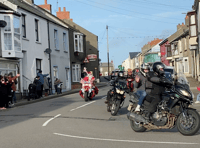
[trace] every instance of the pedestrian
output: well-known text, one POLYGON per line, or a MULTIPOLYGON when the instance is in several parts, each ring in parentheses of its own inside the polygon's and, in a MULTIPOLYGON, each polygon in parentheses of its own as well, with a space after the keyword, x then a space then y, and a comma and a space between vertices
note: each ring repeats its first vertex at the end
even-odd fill
POLYGON ((42 86, 41 88, 42 84, 40 80, 40 76, 36 76, 36 77, 33 83, 36 87, 36 89, 37 97, 35 98, 41 98, 42 97, 41 94, 42 96, 41 92, 42 86))
POLYGON ((41 89, 39 93, 41 94, 38 96, 44 97, 42 96, 43 92, 43 87, 44 81, 44 77, 50 75, 48 74, 42 74, 42 70, 39 70, 38 74, 37 72, 37 76, 41 77, 40 78, 39 81, 40 81, 42 85, 41 84, 41 89))
POLYGON ((16 89, 16 84, 18 83, 16 79, 21 75, 19 74, 18 74, 14 77, 12 72, 11 71, 8 75, 8 79, 11 84, 12 82, 11 88, 13 92, 12 104, 14 105, 15 102, 16 104, 16 93, 15 95, 16 89))
POLYGON ((7 97, 7 90, 5 80, 3 76, 1 74, 0 76, 0 97, 1 95, 0 100, 0 109, 2 110, 6 109, 5 106, 6 101, 7 97))
POLYGON ((13 82, 9 82, 8 76, 7 72, 6 74, 4 74, 5 85, 7 93, 6 91, 7 96, 6 94, 5 106, 6 108, 10 108, 10 105, 13 105, 12 100, 12 98, 13 96, 11 87, 13 82))
POLYGON ((49 86, 48 79, 45 75, 44 80, 44 84, 45 96, 48 96, 49 86))
POLYGON ((54 82, 55 91, 58 95, 59 92, 58 91, 58 85, 60 82, 60 81, 57 77, 54 82))

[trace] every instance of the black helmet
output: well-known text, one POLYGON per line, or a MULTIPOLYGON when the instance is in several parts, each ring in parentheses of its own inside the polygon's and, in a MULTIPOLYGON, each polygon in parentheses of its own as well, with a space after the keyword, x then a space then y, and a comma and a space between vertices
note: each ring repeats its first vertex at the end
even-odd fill
POLYGON ((118 77, 124 77, 124 72, 123 71, 119 71, 118 73, 118 77))
POLYGON ((164 70, 165 66, 162 62, 155 62, 153 65, 153 71, 159 74, 159 75, 163 75, 164 74, 164 70), (162 70, 161 71, 161 69, 162 69, 162 70))
POLYGON ((143 64, 142 64, 140 68, 140 72, 145 76, 146 76, 146 72, 145 74, 144 70, 150 70, 150 68, 149 64, 145 63, 143 64))

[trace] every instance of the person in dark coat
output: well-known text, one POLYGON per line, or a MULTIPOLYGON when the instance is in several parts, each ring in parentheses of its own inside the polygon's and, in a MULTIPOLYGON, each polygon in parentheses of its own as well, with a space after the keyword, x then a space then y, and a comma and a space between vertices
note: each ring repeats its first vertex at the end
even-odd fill
POLYGON ((42 96, 41 91, 42 87, 41 89, 42 84, 40 80, 40 76, 36 76, 35 80, 34 80, 33 84, 36 85, 37 98, 41 98, 42 96))
POLYGON ((5 107, 7 96, 7 89, 4 77, 0 75, 0 97, 1 95, 0 100, 0 108, 1 110, 6 109, 5 107))

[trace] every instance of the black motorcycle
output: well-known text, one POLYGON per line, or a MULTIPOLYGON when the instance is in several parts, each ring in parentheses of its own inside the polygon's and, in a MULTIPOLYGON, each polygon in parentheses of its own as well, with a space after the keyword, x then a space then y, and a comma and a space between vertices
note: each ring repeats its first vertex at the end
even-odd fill
POLYGON ((116 82, 111 81, 111 86, 113 86, 113 88, 112 89, 108 91, 107 96, 108 97, 109 97, 107 105, 107 111, 112 113, 110 114, 113 116, 114 116, 118 113, 119 109, 123 106, 125 99, 126 98, 125 93, 127 90, 126 82, 122 80, 120 80, 116 82))
POLYGON ((150 102, 145 101, 141 107, 141 111, 138 115, 134 111, 137 105, 138 101, 138 97, 135 93, 131 96, 130 103, 128 109, 130 111, 127 115, 127 116, 130 121, 131 128, 136 132, 143 132, 147 130, 154 129, 173 129, 176 125, 178 130, 181 134, 185 135, 190 136, 188 135, 193 135, 199 131, 200 125, 200 117, 198 112, 194 109, 189 107, 193 102, 194 97, 187 84, 178 84, 172 85, 169 90, 169 91, 162 94, 162 100, 157 106, 157 111, 151 115, 148 119, 147 116, 148 112, 147 110, 149 103, 150 102))

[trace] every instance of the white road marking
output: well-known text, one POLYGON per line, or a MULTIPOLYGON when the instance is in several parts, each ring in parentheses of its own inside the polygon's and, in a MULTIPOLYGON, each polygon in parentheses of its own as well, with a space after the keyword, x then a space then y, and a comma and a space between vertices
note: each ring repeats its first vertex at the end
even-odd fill
POLYGON ((78 107, 74 109, 73 109, 69 111, 73 111, 83 107, 93 103, 97 101, 93 101, 91 102, 86 104, 78 107))
POLYGON ((149 141, 142 141, 126 140, 110 139, 97 138, 85 137, 75 136, 71 135, 67 135, 58 133, 54 133, 55 135, 67 137, 81 139, 92 140, 103 141, 118 142, 122 142, 135 143, 139 143, 154 144, 167 144, 182 145, 197 145, 200 143, 194 143, 178 142, 165 142, 149 141))
POLYGON ((50 119, 43 124, 43 126, 46 126, 49 122, 58 117, 62 115, 60 114, 59 114, 54 117, 50 119))

